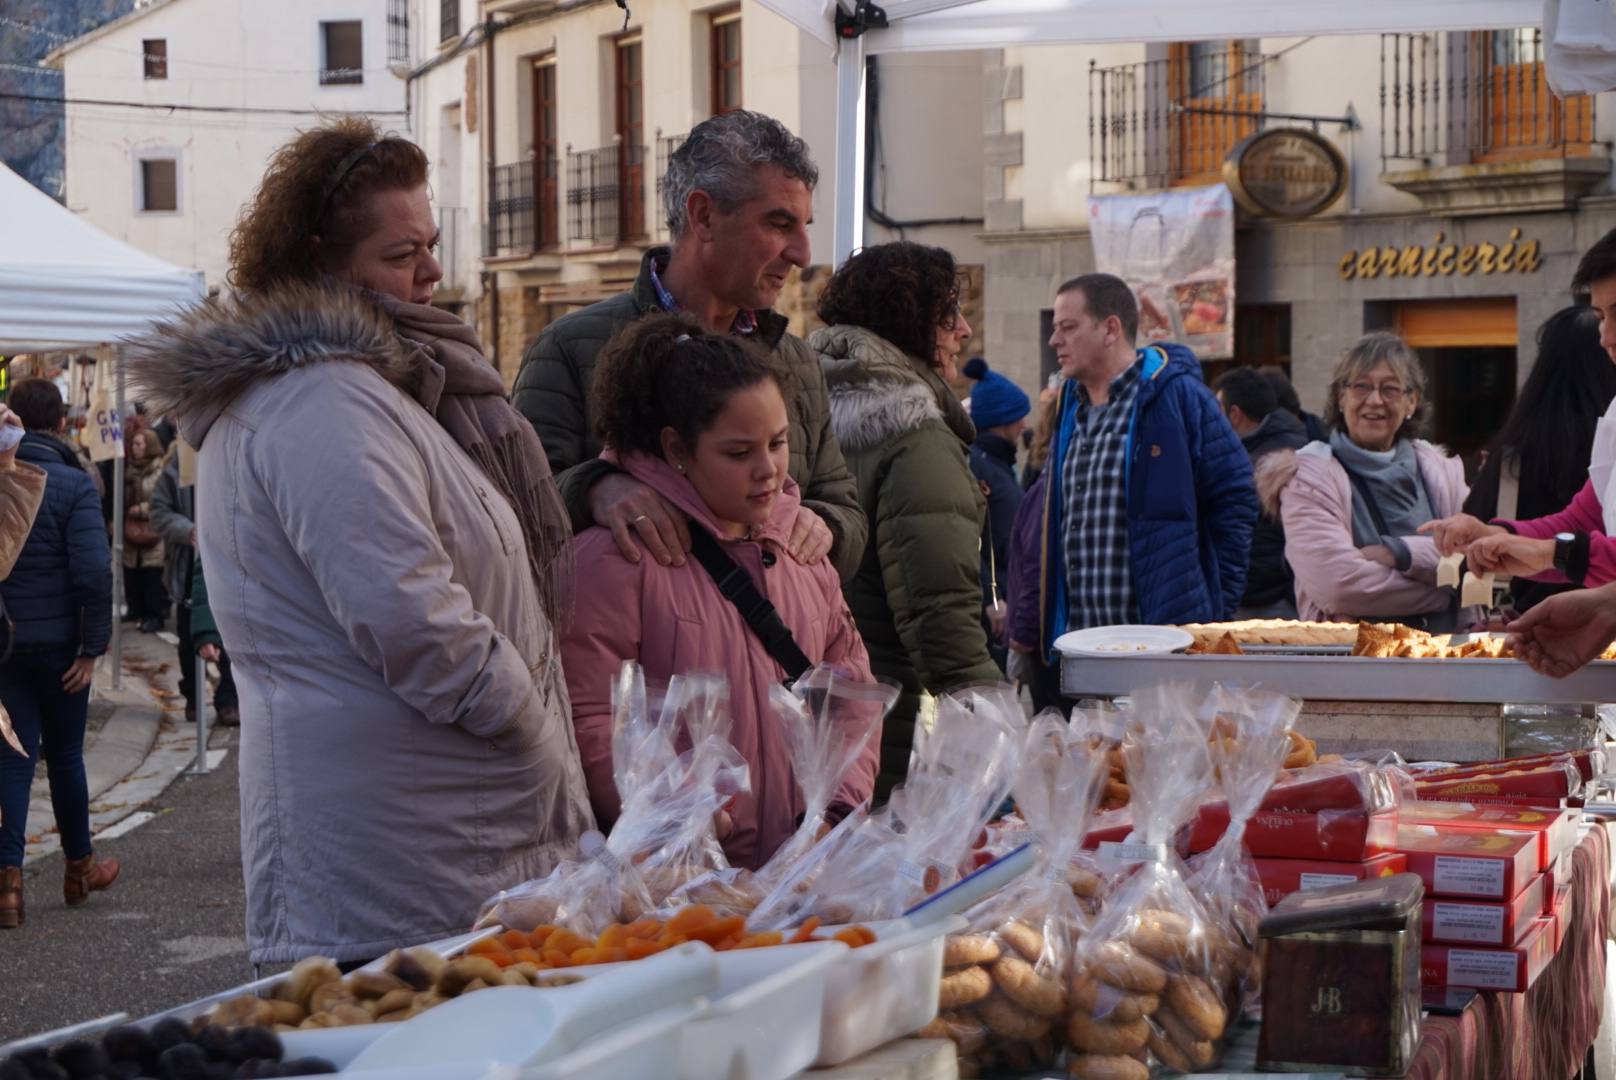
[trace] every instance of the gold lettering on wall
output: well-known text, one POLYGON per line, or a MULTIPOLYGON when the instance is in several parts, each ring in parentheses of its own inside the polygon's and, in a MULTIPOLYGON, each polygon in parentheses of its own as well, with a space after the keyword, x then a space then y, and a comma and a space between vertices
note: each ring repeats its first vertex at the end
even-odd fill
POLYGON ((1475 274, 1534 273, 1542 266, 1541 246, 1538 240, 1522 240, 1520 228, 1512 228, 1502 248, 1489 242, 1459 245, 1448 242, 1444 232, 1437 232, 1429 244, 1412 244, 1400 249, 1389 245, 1348 251, 1339 259, 1338 272, 1343 280, 1425 276, 1471 276, 1475 274))

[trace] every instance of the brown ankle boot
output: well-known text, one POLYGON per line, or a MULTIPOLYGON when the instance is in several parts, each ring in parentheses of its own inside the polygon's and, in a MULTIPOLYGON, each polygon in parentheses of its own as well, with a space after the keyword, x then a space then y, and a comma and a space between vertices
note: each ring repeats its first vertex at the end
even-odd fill
POLYGON ((20 867, 2 867, 0 871, 0 929, 20 927, 25 921, 25 912, 22 889, 22 872, 20 867))
POLYGON ((87 901, 89 892, 103 890, 115 883, 120 871, 120 864, 115 858, 97 862, 93 854, 79 859, 66 860, 63 891, 67 906, 72 907, 81 905, 87 901))

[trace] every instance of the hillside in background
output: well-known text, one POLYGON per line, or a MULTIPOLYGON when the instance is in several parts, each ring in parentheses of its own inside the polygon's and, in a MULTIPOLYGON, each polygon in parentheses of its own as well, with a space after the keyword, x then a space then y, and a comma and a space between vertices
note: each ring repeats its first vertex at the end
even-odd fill
POLYGON ((131 10, 135 0, 0 0, 0 160, 54 198, 62 199, 65 179, 65 124, 62 104, 25 100, 30 97, 61 98, 62 80, 60 71, 38 68, 38 62, 56 47, 131 10))

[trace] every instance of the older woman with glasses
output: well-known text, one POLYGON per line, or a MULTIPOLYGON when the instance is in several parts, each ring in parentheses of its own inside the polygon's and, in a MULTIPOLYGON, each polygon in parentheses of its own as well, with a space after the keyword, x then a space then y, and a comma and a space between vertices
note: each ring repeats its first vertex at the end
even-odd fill
POLYGON ((1324 414, 1329 439, 1267 456, 1257 471, 1257 485, 1266 511, 1282 520, 1287 542, 1286 555, 1294 573, 1299 614, 1305 619, 1397 621, 1438 632, 1453 629, 1457 613, 1455 592, 1436 586, 1437 548, 1419 527, 1459 512, 1468 493, 1461 461, 1418 437, 1427 409, 1422 368, 1416 354, 1395 333, 1377 332, 1365 335, 1346 352, 1334 373, 1324 414))

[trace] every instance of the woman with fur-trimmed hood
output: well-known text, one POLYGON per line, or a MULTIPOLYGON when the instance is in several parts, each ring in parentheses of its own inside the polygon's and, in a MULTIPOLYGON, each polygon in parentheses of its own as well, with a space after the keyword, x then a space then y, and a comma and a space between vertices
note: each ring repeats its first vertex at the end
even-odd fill
POLYGON ((355 117, 299 135, 279 151, 232 239, 232 281, 241 294, 167 323, 132 349, 131 375, 155 410, 177 417, 181 435, 198 450, 197 525, 212 611, 234 664, 241 709, 241 827, 249 944, 253 963, 285 962, 320 953, 348 963, 465 930, 490 895, 548 872, 593 822, 570 719, 556 636, 568 602, 570 527, 534 429, 506 403, 501 380, 469 326, 429 303, 441 270, 422 150, 355 117))
POLYGON ((976 429, 950 387, 971 328, 959 308, 959 273, 949 252, 905 241, 869 247, 849 259, 829 281, 816 309, 826 325, 808 339, 821 358, 828 384, 832 428, 858 484, 860 501, 870 525, 870 537, 857 572, 844 588, 876 675, 896 682, 904 691, 883 726, 877 797, 882 798, 906 776, 916 718, 924 693, 941 694, 967 686, 998 684, 1004 677, 990 655, 983 625, 979 551, 987 503, 967 461, 976 429))

